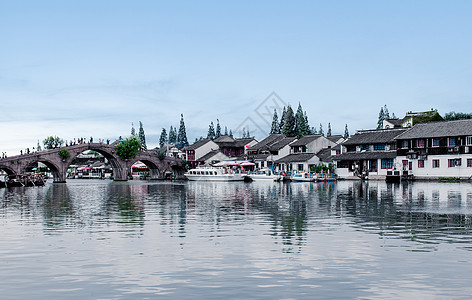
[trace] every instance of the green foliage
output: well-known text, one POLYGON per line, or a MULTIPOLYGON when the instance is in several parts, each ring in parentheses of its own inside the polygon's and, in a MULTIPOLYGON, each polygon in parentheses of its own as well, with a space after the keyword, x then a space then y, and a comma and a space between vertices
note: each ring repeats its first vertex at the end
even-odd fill
POLYGON ((282 129, 281 130, 283 134, 289 137, 293 137, 296 136, 295 128, 296 122, 294 114, 292 109, 290 105, 288 105, 285 115, 284 125, 282 129))
POLYGON ((312 166, 310 171, 312 172, 319 173, 330 171, 333 171, 334 169, 334 165, 331 163, 327 164, 329 165, 321 164, 314 166, 312 166))
POLYGON ((330 137, 332 134, 331 125, 329 122, 328 125, 327 137, 330 137))
POLYGON ((444 115, 444 119, 448 121, 454 120, 471 119, 472 119, 472 113, 468 113, 456 112, 452 111, 452 112, 447 113, 444 115))
POLYGON ((217 138, 221 136, 221 129, 219 121, 219 119, 217 119, 217 123, 215 135, 215 138, 217 138))
POLYGON ((284 106, 281 117, 279 125, 279 129, 282 134, 282 132, 285 124, 286 116, 286 107, 284 106))
POLYGON ((162 128, 161 135, 160 134, 159 144, 161 148, 163 147, 165 143, 167 143, 168 139, 167 141, 167 133, 165 128, 162 128))
POLYGON ((139 122, 140 126, 138 135, 141 146, 143 150, 147 150, 146 141, 145 135, 142 122, 141 121, 139 122))
POLYGON ((137 137, 136 136, 132 136, 130 137, 120 141, 116 146, 117 154, 120 158, 125 159, 127 159, 132 158, 136 156, 138 151, 141 150, 141 144, 137 137))
POLYGON ((181 149, 189 145, 187 138, 186 131, 183 114, 181 114, 180 126, 179 129, 176 142, 176 147, 179 149, 181 149))
POLYGON ((169 143, 174 144, 175 144, 177 140, 177 136, 176 129, 171 126, 170 127, 168 141, 169 143))
POLYGON ((436 111, 432 112, 434 113, 422 115, 417 116, 413 116, 413 124, 425 123, 432 122, 441 121, 445 121, 445 119, 436 111))
POLYGON ((68 159, 70 157, 70 153, 67 149, 63 148, 64 149, 60 149, 58 153, 59 156, 64 160, 68 159))
POLYGON ((60 138, 56 136, 50 136, 43 140, 43 144, 45 149, 52 149, 57 148, 63 145, 64 143, 63 139, 60 138))
POLYGON ((207 135, 208 140, 209 139, 214 140, 216 135, 214 128, 214 125, 212 121, 210 122, 212 123, 210 123, 207 135))
POLYGON ((294 132, 297 137, 300 138, 311 133, 310 132, 308 121, 306 114, 306 112, 304 113, 301 105, 300 102, 297 111, 295 115, 295 125, 294 132))
POLYGON ((344 137, 346 140, 349 136, 349 133, 347 124, 345 126, 345 130, 344 137))
POLYGON ((276 110, 277 109, 274 109, 274 113, 272 122, 270 134, 278 134, 280 133, 280 129, 278 121, 278 116, 276 110))

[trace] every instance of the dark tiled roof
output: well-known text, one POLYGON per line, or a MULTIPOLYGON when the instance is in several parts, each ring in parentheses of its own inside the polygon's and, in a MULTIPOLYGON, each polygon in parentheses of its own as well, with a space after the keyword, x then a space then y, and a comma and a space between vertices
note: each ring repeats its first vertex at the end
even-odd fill
POLYGON ((234 141, 234 138, 228 135, 223 135, 219 137, 214 140, 216 142, 230 142, 234 141))
POLYGON ((336 143, 337 142, 341 139, 343 139, 343 136, 341 135, 334 135, 330 136, 325 137, 332 142, 336 143))
POLYGON ((363 152, 353 152, 343 153, 339 155, 335 156, 333 156, 333 160, 337 161, 342 160, 357 160, 374 159, 378 159, 395 158, 396 156, 396 151, 365 151, 363 152))
POLYGON ((267 158, 271 155, 269 154, 255 154, 257 155, 248 156, 249 159, 258 160, 267 160, 267 158))
POLYGON ((330 162, 334 159, 332 159, 331 151, 334 149, 330 148, 326 148, 321 150, 315 154, 319 157, 321 161, 326 162, 330 162))
POLYGON ((285 138, 285 135, 281 134, 271 134, 259 142, 255 145, 249 148, 248 151, 258 151, 269 150, 270 146, 276 143, 285 138))
POLYGON ((220 142, 216 140, 213 141, 221 148, 224 147, 234 147, 238 148, 239 147, 243 147, 248 144, 252 141, 256 141, 255 140, 254 138, 242 138, 240 139, 235 139, 234 141, 230 142, 220 142))
POLYGON ((184 148, 185 151, 190 150, 195 150, 202 146, 208 142, 212 140, 209 139, 203 139, 195 143, 184 148))
POLYGON ((414 125, 411 129, 396 137, 396 139, 405 139, 428 138, 440 137, 457 136, 472 136, 472 119, 465 119, 467 120, 446 121, 438 122, 422 123, 414 125))
POLYGON ((222 153, 218 150, 213 150, 211 151, 198 159, 197 160, 197 161, 202 162, 208 161, 210 159, 214 156, 219 153, 222 153))
POLYGON ((314 153, 293 153, 281 158, 274 162, 276 163, 280 163, 299 162, 303 162, 311 159, 312 158, 316 156, 316 154, 314 153))
POLYGON ((270 145, 270 150, 273 151, 277 151, 283 148, 287 145, 291 143, 297 139, 296 137, 286 137, 276 143, 270 145))
POLYGON ((387 129, 371 130, 359 131, 343 143, 343 145, 357 145, 366 144, 385 143, 389 143, 394 142, 396 137, 407 130, 409 130, 405 128, 400 129, 387 129))
POLYGON ((291 146, 305 146, 308 144, 321 137, 321 135, 308 135, 301 138, 297 141, 291 144, 291 146))

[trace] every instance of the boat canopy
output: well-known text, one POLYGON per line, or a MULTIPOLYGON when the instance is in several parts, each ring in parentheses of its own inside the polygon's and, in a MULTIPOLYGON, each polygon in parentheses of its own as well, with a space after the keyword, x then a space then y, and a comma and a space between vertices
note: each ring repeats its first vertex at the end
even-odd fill
POLYGON ((246 160, 242 161, 222 161, 218 163, 214 164, 212 165, 216 167, 233 166, 254 166, 255 164, 246 160))

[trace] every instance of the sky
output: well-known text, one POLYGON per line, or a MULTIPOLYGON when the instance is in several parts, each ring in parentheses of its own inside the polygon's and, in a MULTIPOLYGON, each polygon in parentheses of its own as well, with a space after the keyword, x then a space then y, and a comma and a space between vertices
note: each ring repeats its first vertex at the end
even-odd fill
POLYGON ((357 130, 375 128, 381 106, 387 105, 389 112, 401 118, 406 112, 437 109, 441 115, 451 111, 472 113, 472 1, 362 1, 154 1, 150 0, 12 1, 0 0, 0 104, 1 110, 0 151, 12 155, 19 154, 20 150, 34 147, 47 136, 58 136, 66 140, 81 137, 112 140, 130 135, 132 122, 137 131, 141 120, 146 136, 148 148, 157 147, 161 128, 177 127, 183 113, 189 142, 207 134, 209 124, 217 120, 237 135, 241 128, 246 128, 260 140, 270 130, 271 114, 285 105, 291 105, 295 111, 300 103, 307 114, 310 125, 319 128, 321 123, 325 131, 330 122, 333 134, 343 134, 346 123, 351 134, 357 130))

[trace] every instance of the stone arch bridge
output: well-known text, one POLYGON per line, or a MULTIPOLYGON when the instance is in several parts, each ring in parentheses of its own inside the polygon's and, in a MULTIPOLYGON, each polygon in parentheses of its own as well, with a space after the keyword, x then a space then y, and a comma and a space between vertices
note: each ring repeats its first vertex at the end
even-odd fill
POLYGON ((85 143, 48 150, 4 158, 0 159, 0 169, 5 171, 8 175, 16 175, 25 174, 27 170, 39 162, 45 164, 51 171, 54 183, 66 182, 66 177, 69 166, 78 155, 88 150, 93 150, 103 155, 109 162, 113 170, 114 181, 124 181, 128 180, 128 175, 131 170, 131 167, 135 162, 140 161, 148 167, 151 180, 164 179, 166 171, 171 171, 175 174, 177 179, 184 178, 184 165, 182 160, 170 157, 160 157, 158 152, 153 150, 143 151, 139 151, 135 158, 127 159, 121 159, 116 153, 116 144, 91 143, 85 143), (69 158, 64 159, 59 156, 59 149, 67 149, 70 154, 69 158))

